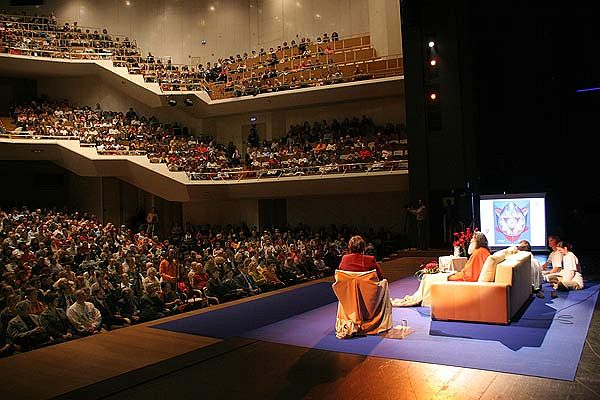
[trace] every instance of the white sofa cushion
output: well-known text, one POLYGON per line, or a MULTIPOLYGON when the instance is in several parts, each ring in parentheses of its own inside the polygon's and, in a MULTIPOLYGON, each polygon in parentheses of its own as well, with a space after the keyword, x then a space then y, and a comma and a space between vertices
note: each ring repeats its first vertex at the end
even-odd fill
POLYGON ((511 255, 517 253, 517 248, 513 246, 497 251, 490 255, 486 260, 479 275, 478 282, 494 282, 495 278, 496 266, 501 262, 511 255))

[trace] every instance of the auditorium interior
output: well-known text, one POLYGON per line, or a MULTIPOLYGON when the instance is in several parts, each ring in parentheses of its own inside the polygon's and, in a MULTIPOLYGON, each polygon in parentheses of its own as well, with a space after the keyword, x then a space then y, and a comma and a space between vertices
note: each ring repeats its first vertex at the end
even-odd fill
POLYGON ((494 4, 472 0, 172 0, 0 0, 0 181, 5 190, 0 190, 0 392, 2 399, 137 399, 199 396, 209 399, 518 399, 539 398, 600 399, 600 318, 597 301, 600 290, 600 252, 596 241, 600 215, 600 186, 594 183, 598 152, 592 143, 600 98, 593 12, 566 4, 494 4), (475 277, 464 277, 477 261, 471 243, 484 232, 486 254, 475 277), (358 252, 362 263, 353 270, 344 264, 358 252), (520 241, 531 241, 528 256, 520 241))

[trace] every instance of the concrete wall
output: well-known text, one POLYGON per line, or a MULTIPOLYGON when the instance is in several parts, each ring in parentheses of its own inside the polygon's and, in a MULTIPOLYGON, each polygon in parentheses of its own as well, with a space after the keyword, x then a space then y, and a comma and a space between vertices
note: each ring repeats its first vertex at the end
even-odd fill
POLYGON ((369 7, 370 33, 371 43, 379 56, 388 55, 402 55, 402 50, 400 26, 400 0, 369 0, 369 7))
POLYGON ((259 222, 258 217, 258 200, 254 199, 245 199, 241 200, 233 200, 201 202, 188 202, 182 204, 183 223, 189 222, 195 225, 216 224, 226 224, 239 225, 244 222, 249 226, 258 226, 259 222))
POLYGON ((359 194, 351 196, 322 196, 289 198, 287 202, 287 215, 288 223, 293 226, 302 223, 314 227, 328 226, 332 224, 353 226, 366 230, 373 228, 383 227, 394 232, 403 232, 406 222, 406 212, 405 208, 408 204, 408 192, 391 192, 389 193, 359 194))
MULTIPOLYGON (((383 227, 394 232, 403 232, 406 224, 406 213, 405 208, 408 204, 408 192, 392 192, 390 193, 364 194, 349 196, 328 196, 294 197, 286 198, 287 204, 287 221, 289 225, 294 226, 300 223, 315 227, 327 227, 333 224, 351 226, 366 230, 373 228, 383 227)), ((259 226, 259 212, 258 201, 253 199, 212 202, 189 202, 183 204, 183 221, 195 224, 229 224, 238 225, 243 222, 249 226, 259 226)))

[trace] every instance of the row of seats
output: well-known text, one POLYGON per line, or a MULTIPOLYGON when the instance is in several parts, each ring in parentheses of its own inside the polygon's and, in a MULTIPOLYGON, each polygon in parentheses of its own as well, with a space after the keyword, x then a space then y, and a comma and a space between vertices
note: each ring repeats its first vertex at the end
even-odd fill
POLYGON ((211 98, 216 99, 245 95, 257 95, 261 93, 390 76, 403 74, 402 59, 397 57, 378 58, 368 35, 346 38, 323 43, 303 43, 257 54, 241 59, 231 57, 218 60, 213 66, 209 63, 205 66, 177 65, 168 60, 164 62, 150 55, 143 57, 135 41, 124 36, 110 35, 105 28, 101 31, 67 24, 61 27, 50 17, 11 16, 1 14, 0 19, 0 51, 10 54, 71 59, 112 59, 115 66, 127 67, 130 74, 142 74, 146 82, 157 82, 163 91, 207 91, 211 98))
POLYGON ((236 179, 293 175, 326 174, 380 170, 405 169, 408 151, 404 128, 391 125, 375 126, 371 120, 363 116, 363 121, 346 119, 341 124, 334 120, 329 127, 326 121, 301 128, 292 127, 286 136, 269 142, 260 143, 257 135, 248 138, 248 147, 244 155, 232 142, 227 146, 204 136, 196 137, 183 134, 181 127, 163 124, 153 117, 138 116, 131 108, 127 114, 88 107, 74 107, 65 102, 51 103, 42 100, 14 108, 12 123, 15 128, 7 137, 77 139, 82 146, 94 146, 99 154, 114 155, 138 155, 147 156, 151 163, 166 163, 170 171, 186 171, 191 179, 236 179))

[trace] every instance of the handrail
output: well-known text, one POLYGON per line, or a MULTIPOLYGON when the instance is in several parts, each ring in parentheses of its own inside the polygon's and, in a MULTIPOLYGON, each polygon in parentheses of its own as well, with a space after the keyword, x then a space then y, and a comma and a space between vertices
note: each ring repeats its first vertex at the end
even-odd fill
MULTIPOLYGON (((247 169, 241 167, 221 169, 217 168, 210 172, 185 172, 189 180, 226 180, 235 179, 240 180, 253 178, 257 179, 276 178, 294 176, 335 174, 342 174, 360 172, 391 171, 408 169, 408 159, 398 160, 381 160, 365 163, 344 163, 342 159, 337 163, 333 164, 306 166, 282 167, 247 169)), ((20 134, 0 134, 0 139, 25 139, 72 140, 79 140, 80 147, 95 147, 98 155, 145 156, 149 156, 149 163, 164 163, 160 161, 155 162, 150 159, 150 155, 147 150, 129 149, 99 149, 97 144, 82 142, 79 136, 63 136, 37 135, 28 131, 24 131, 20 134)))
POLYGON ((295 176, 309 176, 333 174, 360 173, 381 172, 408 169, 408 159, 397 160, 377 161, 366 163, 342 163, 301 167, 279 167, 267 169, 263 168, 257 169, 220 169, 213 172, 185 172, 190 180, 208 180, 215 181, 253 179, 260 179, 277 178, 295 176))
POLYGON ((13 139, 35 139, 40 140, 38 139, 57 140, 79 140, 80 138, 79 136, 75 136, 69 135, 70 136, 48 135, 39 135, 34 132, 36 131, 23 131, 19 132, 13 131, 9 131, 9 133, 0 134, 0 138, 13 139))

